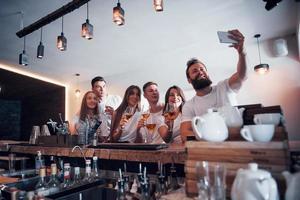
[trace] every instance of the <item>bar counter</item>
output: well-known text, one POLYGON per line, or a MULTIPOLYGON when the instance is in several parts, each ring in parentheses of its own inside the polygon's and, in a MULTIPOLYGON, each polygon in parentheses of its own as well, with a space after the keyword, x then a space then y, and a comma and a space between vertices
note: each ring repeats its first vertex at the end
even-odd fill
MULTIPOLYGON (((168 148, 157 150, 139 150, 117 149, 110 149, 86 148, 82 148, 85 157, 91 157, 94 155, 101 159, 114 160, 123 160, 141 162, 150 162, 155 163, 160 160, 163 163, 171 163, 184 164, 187 156, 186 151, 184 145, 174 145, 169 146, 168 148)), ((77 148, 73 153, 71 147, 55 147, 33 146, 21 145, 10 145, 10 151, 15 153, 36 154, 40 150, 43 155, 65 156, 68 157, 82 157, 81 153, 77 148)))

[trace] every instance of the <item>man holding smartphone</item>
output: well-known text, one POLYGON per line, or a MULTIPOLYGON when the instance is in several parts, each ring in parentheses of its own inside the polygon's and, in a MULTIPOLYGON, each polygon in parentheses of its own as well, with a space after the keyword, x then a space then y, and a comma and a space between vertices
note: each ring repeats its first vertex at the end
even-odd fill
POLYGON ((228 30, 230 40, 231 39, 237 42, 233 43, 229 46, 232 47, 237 51, 239 58, 238 57, 237 69, 235 73, 228 78, 220 82, 216 85, 212 86, 212 82, 209 77, 206 66, 202 62, 196 58, 190 59, 187 63, 186 74, 188 82, 192 85, 196 93, 196 94, 191 100, 187 101, 183 107, 182 114, 182 118, 180 130, 183 141, 186 141, 186 136, 194 136, 191 122, 192 118, 196 116, 200 116, 206 113, 208 108, 214 108, 221 107, 225 105, 233 105, 233 94, 238 92, 246 78, 247 65, 246 62, 246 54, 244 50, 244 37, 239 30, 228 30))

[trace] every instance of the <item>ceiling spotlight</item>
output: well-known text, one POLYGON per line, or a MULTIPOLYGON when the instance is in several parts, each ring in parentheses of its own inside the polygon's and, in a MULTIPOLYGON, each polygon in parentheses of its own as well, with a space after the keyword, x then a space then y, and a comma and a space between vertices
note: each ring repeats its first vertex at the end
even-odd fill
POLYGON ((28 55, 27 55, 25 50, 26 42, 26 36, 24 36, 24 43, 23 50, 21 54, 19 54, 19 64, 25 66, 27 66, 29 64, 28 59, 28 55))
POLYGON ((257 34, 253 36, 257 39, 257 44, 258 48, 259 58, 260 64, 256 65, 254 68, 255 72, 256 72, 261 75, 262 75, 266 74, 269 70, 269 65, 267 64, 262 64, 261 61, 260 47, 259 44, 259 37, 261 36, 260 34, 257 34))
POLYGON ((124 15, 125 17, 125 12, 122 8, 120 3, 119 0, 118 1, 117 6, 113 8, 113 22, 120 26, 123 25, 124 25, 125 21, 124 15))
POLYGON ((42 42, 42 26, 41 29, 40 42, 37 49, 37 58, 42 59, 44 55, 44 46, 42 42))
POLYGON ((153 0, 153 3, 155 11, 159 12, 162 11, 163 11, 163 0, 153 0))
POLYGON ((88 39, 89 40, 93 38, 93 25, 89 23, 89 12, 88 1, 87 4, 87 17, 86 22, 82 24, 81 36, 84 38, 88 39))
POLYGON ((282 1, 283 0, 262 0, 266 2, 265 9, 268 11, 272 9, 278 5, 278 3, 282 1))
POLYGON ((67 48, 67 40, 65 36, 64 37, 63 28, 63 15, 62 18, 62 30, 61 35, 57 37, 57 48, 62 51, 65 51, 67 48))

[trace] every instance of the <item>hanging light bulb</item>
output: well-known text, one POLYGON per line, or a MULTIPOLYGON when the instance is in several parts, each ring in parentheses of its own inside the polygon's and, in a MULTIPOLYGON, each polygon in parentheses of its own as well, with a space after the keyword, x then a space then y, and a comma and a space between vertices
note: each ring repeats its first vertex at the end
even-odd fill
POLYGON ((81 92, 78 88, 78 81, 80 74, 76 73, 75 75, 77 78, 76 77, 77 81, 76 79, 77 84, 76 82, 77 86, 77 90, 76 88, 75 93, 76 98, 79 98, 81 94, 81 92))
POLYGON ((89 11, 88 2, 86 3, 87 5, 87 17, 86 22, 82 24, 81 36, 84 38, 88 39, 89 40, 93 38, 93 25, 89 23, 89 11))
MULTIPOLYGON (((27 66, 29 62, 28 61, 28 55, 27 55, 25 50, 26 44, 26 36, 24 36, 23 42, 24 40, 23 46, 23 50, 21 54, 19 54, 19 64, 25 66, 27 66)), ((24 14, 21 10, 18 14, 20 14, 20 26, 22 30, 24 26, 23 22, 24 14)))
POLYGON ((40 42, 37 49, 37 58, 42 59, 44 55, 44 46, 42 42, 42 26, 41 29, 40 42))
POLYGON ((57 48, 62 51, 65 51, 67 48, 67 40, 65 36, 64 37, 63 28, 63 15, 62 18, 62 30, 61 35, 57 37, 57 48))
POLYGON ((153 0, 153 3, 155 11, 159 12, 162 11, 163 11, 163 0, 153 0))
POLYGON ((125 21, 125 12, 122 8, 120 3, 119 0, 118 1, 117 6, 113 8, 113 22, 120 26, 123 25, 124 25, 125 21))
POLYGON ((24 43, 23 50, 21 54, 19 54, 19 64, 25 66, 27 66, 29 62, 28 61, 28 55, 27 55, 25 50, 26 44, 26 36, 24 36, 24 43))
POLYGON ((260 34, 257 34, 253 36, 257 39, 257 44, 258 48, 259 58, 260 64, 256 65, 254 68, 255 72, 256 72, 261 75, 262 75, 266 74, 269 70, 269 65, 267 64, 262 64, 261 61, 260 47, 259 44, 259 37, 261 36, 260 34))

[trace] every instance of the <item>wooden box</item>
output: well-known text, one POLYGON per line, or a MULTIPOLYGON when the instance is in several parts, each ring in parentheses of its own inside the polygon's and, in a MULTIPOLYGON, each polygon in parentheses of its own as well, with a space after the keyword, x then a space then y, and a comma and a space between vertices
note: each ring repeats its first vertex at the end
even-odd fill
MULTIPOLYGON (((227 195, 229 195, 236 173, 239 168, 247 168, 247 164, 251 162, 258 163, 260 169, 265 169, 272 173, 272 175, 279 183, 283 182, 283 178, 280 175, 281 171, 288 170, 288 162, 289 162, 286 142, 276 142, 278 141, 263 143, 265 142, 228 141, 222 142, 186 141, 187 155, 187 159, 185 163, 186 185, 186 192, 189 197, 197 196, 197 189, 196 182, 197 184, 196 163, 198 161, 208 161, 211 166, 221 163, 225 166, 227 170, 226 185, 227 195)), ((280 186, 279 188, 284 188, 280 186)))

